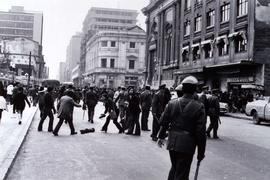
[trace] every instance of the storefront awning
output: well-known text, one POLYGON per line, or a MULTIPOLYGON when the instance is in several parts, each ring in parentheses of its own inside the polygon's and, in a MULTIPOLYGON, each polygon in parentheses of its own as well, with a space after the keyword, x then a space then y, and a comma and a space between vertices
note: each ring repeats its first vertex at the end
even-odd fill
POLYGON ((216 38, 216 44, 218 44, 222 42, 223 40, 225 44, 229 44, 228 38, 225 34, 224 36, 220 36, 216 38))
POLYGON ((264 87, 260 85, 249 84, 248 84, 241 85, 241 88, 244 89, 253 89, 260 90, 264 90, 264 87))
POLYGON ((189 46, 186 46, 182 48, 182 55, 184 52, 188 52, 189 48, 189 46))

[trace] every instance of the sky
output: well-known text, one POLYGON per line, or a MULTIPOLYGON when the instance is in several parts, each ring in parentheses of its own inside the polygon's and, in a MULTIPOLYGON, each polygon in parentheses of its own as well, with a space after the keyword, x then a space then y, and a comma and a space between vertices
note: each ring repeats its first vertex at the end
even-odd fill
POLYGON ((50 78, 57 78, 59 70, 59 63, 66 61, 66 49, 71 37, 78 32, 82 31, 82 24, 85 17, 88 11, 92 7, 103 7, 110 8, 131 9, 136 10, 140 13, 138 17, 138 24, 145 30, 145 18, 141 11, 142 8, 148 5, 149 0, 0 0, 0 11, 7 11, 13 6, 24 6, 24 9, 30 11, 38 11, 43 12, 43 17, 44 21, 43 28, 43 53, 45 58, 46 66, 48 66, 50 70, 50 78))

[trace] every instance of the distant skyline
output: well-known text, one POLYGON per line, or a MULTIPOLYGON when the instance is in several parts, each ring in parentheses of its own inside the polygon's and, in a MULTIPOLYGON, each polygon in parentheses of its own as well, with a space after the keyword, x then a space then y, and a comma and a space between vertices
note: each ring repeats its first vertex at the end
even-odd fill
POLYGON ((84 19, 87 14, 88 10, 92 7, 118 8, 123 9, 130 9, 137 10, 139 14, 138 19, 138 25, 145 29, 145 18, 141 11, 142 8, 146 6, 149 2, 149 0, 138 0, 134 1, 124 0, 76 0, 78 1, 70 0, 0 0, 0 11, 7 11, 13 6, 24 6, 25 11, 38 11, 43 13, 44 22, 43 27, 43 53, 45 57, 46 66, 50 67, 49 68, 50 74, 50 78, 56 78, 58 74, 59 68, 59 63, 66 61, 66 49, 72 36, 76 34, 76 32, 81 32, 82 28, 82 24, 84 19))

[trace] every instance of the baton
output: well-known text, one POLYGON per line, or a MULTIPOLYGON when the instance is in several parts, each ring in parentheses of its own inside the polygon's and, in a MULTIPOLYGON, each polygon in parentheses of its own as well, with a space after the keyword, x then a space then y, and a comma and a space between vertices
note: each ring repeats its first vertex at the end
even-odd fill
POLYGON ((198 175, 200 166, 200 161, 198 161, 197 164, 196 170, 194 178, 194 180, 197 180, 198 179, 198 175))
POLYGON ((85 111, 85 110, 83 110, 83 119, 84 121, 85 111))

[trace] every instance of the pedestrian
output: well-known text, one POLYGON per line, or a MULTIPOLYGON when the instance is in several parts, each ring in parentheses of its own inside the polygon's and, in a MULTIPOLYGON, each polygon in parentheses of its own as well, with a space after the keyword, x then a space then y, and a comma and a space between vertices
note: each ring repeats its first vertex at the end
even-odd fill
POLYGON ((152 101, 152 97, 151 90, 150 86, 145 86, 145 90, 141 93, 140 98, 140 103, 142 111, 141 120, 141 129, 144 131, 150 131, 150 129, 148 127, 148 119, 150 111, 152 101))
POLYGON ((40 87, 38 93, 38 105, 40 112, 40 118, 42 118, 44 105, 44 98, 45 92, 44 87, 40 87))
POLYGON ((71 131, 71 135, 74 135, 78 133, 75 130, 73 123, 73 114, 74 106, 77 107, 81 107, 81 105, 76 103, 73 99, 72 97, 73 95, 71 91, 67 91, 64 96, 62 96, 57 105, 57 109, 59 121, 54 130, 53 131, 54 136, 58 136, 58 131, 59 133, 60 128, 65 120, 66 120, 69 126, 71 131))
POLYGON ((113 122, 118 129, 120 134, 124 132, 123 128, 122 127, 118 122, 117 120, 119 115, 119 110, 116 106, 115 102, 113 100, 110 96, 107 95, 109 94, 104 94, 102 98, 103 102, 104 102, 105 108, 109 114, 106 118, 106 121, 103 126, 101 130, 101 131, 105 131, 103 132, 107 133, 108 126, 110 122, 110 120, 113 120, 113 122))
POLYGON ((95 87, 91 86, 88 91, 87 91, 85 96, 83 109, 85 109, 85 105, 87 106, 88 112, 88 121, 92 123, 94 123, 94 120, 93 122, 95 108, 98 102, 98 96, 96 92, 95 93, 94 88, 95 87))
POLYGON ((141 132, 140 127, 139 118, 141 110, 140 107, 140 100, 138 95, 136 95, 134 88, 130 88, 128 92, 127 101, 128 103, 127 114, 128 130, 129 131, 125 134, 132 135, 140 136, 141 132), (135 127, 135 133, 133 134, 133 133, 135 127))
POLYGON ((38 131, 42 131, 43 128, 42 127, 44 122, 47 117, 49 117, 48 133, 53 131, 53 127, 54 115, 52 115, 56 113, 56 110, 54 106, 54 100, 52 96, 53 88, 48 86, 47 91, 44 96, 44 105, 42 111, 42 116, 39 123, 38 127, 38 131))
POLYGON ((207 96, 209 88, 208 86, 203 86, 202 89, 202 91, 200 95, 199 96, 199 101, 203 104, 205 108, 206 115, 207 117, 208 109, 208 100, 207 96))
POLYGON ((159 91, 155 93, 152 102, 152 113, 153 117, 152 128, 152 132, 151 136, 153 141, 157 141, 158 140, 157 135, 160 129, 160 125, 159 125, 158 121, 166 106, 169 100, 168 99, 169 96, 166 93, 166 85, 164 84, 159 87, 159 91))
POLYGON ((170 101, 167 106, 159 121, 161 128, 158 137, 159 137, 158 144, 160 146, 164 145, 164 140, 168 131, 169 131, 168 136, 167 150, 169 150, 170 157, 171 163, 171 168, 168 176, 168 180, 188 180, 189 178, 190 169, 195 151, 197 146, 198 153, 197 158, 199 162, 203 160, 205 156, 206 138, 205 130, 206 128, 206 123, 205 112, 203 104, 199 101, 194 99, 194 95, 196 91, 198 81, 194 76, 190 76, 185 78, 182 82, 183 87, 182 88, 183 95, 181 98, 177 98, 170 101))
POLYGON ((7 87, 7 103, 9 104, 13 104, 12 101, 13 88, 14 88, 11 82, 7 87))
POLYGON ((121 91, 120 91, 118 96, 115 100, 115 101, 120 112, 119 113, 120 118, 120 122, 122 125, 122 126, 125 130, 127 129, 126 122, 126 103, 125 103, 127 98, 126 89, 125 87, 121 87, 121 91))
POLYGON ((208 114, 210 118, 210 124, 206 132, 207 136, 210 137, 211 137, 210 133, 213 129, 213 137, 214 139, 218 139, 219 138, 217 134, 218 129, 219 125, 220 117, 219 118, 220 111, 219 98, 218 100, 217 94, 219 90, 215 89, 213 90, 212 91, 212 97, 211 95, 208 99, 208 114))
POLYGON ((19 113, 19 120, 18 124, 21 125, 22 121, 23 112, 25 108, 25 100, 30 108, 31 106, 31 105, 26 95, 23 91, 23 87, 18 87, 16 94, 15 94, 13 99, 14 103, 14 111, 18 113, 19 113))
POLYGON ((4 94, 4 89, 0 88, 0 122, 1 124, 2 113, 4 110, 8 110, 7 105, 6 99, 4 98, 5 92, 4 94))

